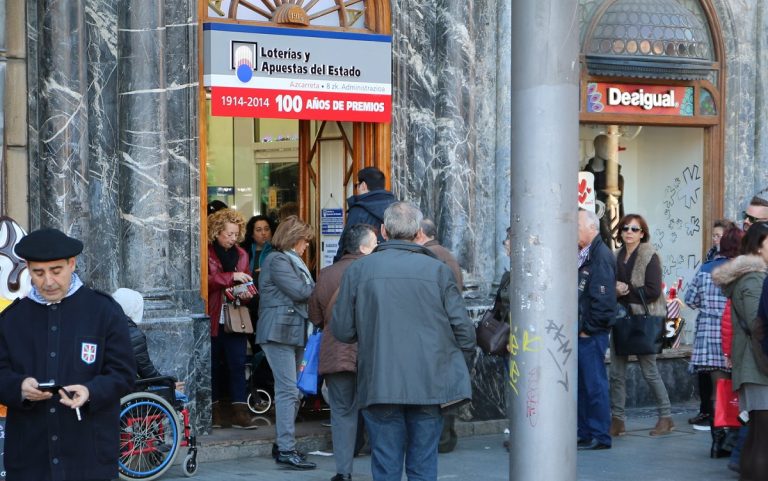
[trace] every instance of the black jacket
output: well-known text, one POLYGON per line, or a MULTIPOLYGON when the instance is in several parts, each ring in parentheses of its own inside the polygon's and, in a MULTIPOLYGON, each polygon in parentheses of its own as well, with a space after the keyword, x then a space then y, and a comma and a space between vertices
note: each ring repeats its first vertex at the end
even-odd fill
POLYGON ((55 480, 112 479, 118 475, 120 398, 131 390, 136 374, 125 316, 118 304, 107 294, 99 293, 84 286, 57 304, 43 305, 26 298, 7 308, 0 316, 0 402, 8 406, 4 459, 8 479, 25 480, 55 480), (74 411, 60 404, 58 395, 47 401, 32 402, 21 399, 21 383, 27 377, 33 377, 40 382, 53 381, 61 385, 82 384, 89 389, 89 400, 81 409, 82 420, 78 421, 74 411))
POLYGON ((128 323, 131 342, 137 369, 137 375, 139 379, 146 379, 150 378, 161 377, 162 375, 156 368, 151 360, 148 350, 146 336, 143 331, 139 328, 133 320, 126 316, 126 322, 128 323))
POLYGON ((383 222, 383 214, 387 207, 395 201, 394 195, 390 192, 386 190, 377 190, 358 195, 350 196, 347 200, 348 210, 344 230, 340 239, 338 249, 333 261, 336 262, 344 255, 344 235, 349 226, 357 224, 368 224, 375 228, 379 242, 383 241, 380 231, 380 227, 383 222))
POLYGON ((607 333, 615 322, 617 303, 615 284, 616 284, 616 274, 615 259, 612 253, 602 240, 600 236, 596 236, 590 245, 588 257, 578 271, 578 330, 587 334, 607 333))

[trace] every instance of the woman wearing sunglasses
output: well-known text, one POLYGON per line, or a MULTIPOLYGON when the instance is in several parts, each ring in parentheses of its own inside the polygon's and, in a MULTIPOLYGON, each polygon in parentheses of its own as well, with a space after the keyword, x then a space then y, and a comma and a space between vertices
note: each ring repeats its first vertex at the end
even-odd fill
MULTIPOLYGON (((616 289, 619 303, 629 312, 636 314, 644 313, 643 300, 644 298, 651 316, 666 316, 666 301, 662 292, 662 269, 660 257, 649 242, 650 236, 648 226, 644 218, 637 214, 628 214, 622 218, 619 224, 621 233, 621 246, 617 252, 616 289)), ((649 432, 651 436, 669 434, 674 427, 671 417, 671 406, 666 388, 657 369, 656 355, 637 355, 643 376, 655 397, 659 416, 656 426, 649 432)), ((611 436, 619 436, 625 433, 626 368, 627 364, 627 356, 617 356, 612 347, 611 352, 610 381, 611 407, 612 415, 611 436)))

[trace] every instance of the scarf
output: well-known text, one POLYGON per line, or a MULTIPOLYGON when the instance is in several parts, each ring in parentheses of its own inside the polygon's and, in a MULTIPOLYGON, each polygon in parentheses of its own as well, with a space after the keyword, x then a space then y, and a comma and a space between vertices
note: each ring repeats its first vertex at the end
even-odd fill
POLYGON ((291 250, 284 251, 292 263, 297 268, 304 278, 305 283, 309 285, 313 285, 314 283, 310 272, 305 264, 299 255, 295 251, 291 250))
POLYGON ((235 246, 227 250, 215 241, 214 240, 213 247, 215 252, 222 265, 222 270, 225 272, 235 272, 239 258, 238 250, 235 246))
MULTIPOLYGON (((71 279, 69 288, 66 295, 64 297, 68 297, 74 294, 79 288, 83 286, 83 283, 77 274, 73 272, 71 279)), ((50 305, 55 303, 47 301, 39 292, 35 286, 33 286, 30 292, 29 297, 31 300, 39 304, 46 305, 50 305)))

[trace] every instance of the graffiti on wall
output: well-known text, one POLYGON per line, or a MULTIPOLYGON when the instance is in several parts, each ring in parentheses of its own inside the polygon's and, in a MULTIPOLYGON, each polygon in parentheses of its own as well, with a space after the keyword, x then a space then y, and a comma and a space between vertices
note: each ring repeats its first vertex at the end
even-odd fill
POLYGON ((660 222, 655 222, 656 226, 653 230, 651 240, 662 261, 663 267, 663 279, 668 286, 682 278, 684 285, 691 279, 701 264, 700 243, 695 241, 701 236, 702 227, 701 212, 702 177, 699 165, 693 164, 685 167, 671 178, 665 187, 662 201, 663 213, 660 222))

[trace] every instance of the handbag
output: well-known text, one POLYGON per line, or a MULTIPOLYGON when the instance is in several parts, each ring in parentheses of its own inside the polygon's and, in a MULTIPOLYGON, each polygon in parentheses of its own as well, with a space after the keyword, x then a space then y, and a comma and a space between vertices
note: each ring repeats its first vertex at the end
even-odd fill
POLYGON ((741 427, 738 417, 739 413, 739 406, 738 393, 732 391, 732 379, 717 379, 716 392, 713 426, 717 428, 726 427, 741 427))
POLYGON ((503 322, 496 319, 496 309, 494 305, 494 308, 487 310, 483 315, 476 328, 476 336, 477 344, 484 353, 490 355, 502 355, 506 353, 510 334, 510 326, 508 322, 503 322))
POLYGON ((612 334, 615 353, 622 356, 633 355, 643 355, 658 354, 662 351, 665 329, 666 316, 654 316, 650 315, 642 290, 638 290, 644 309, 644 314, 631 314, 628 310, 624 318, 619 318, 613 328, 612 334))
POLYGON ((239 299, 236 299, 234 303, 225 302, 223 306, 224 326, 224 331, 228 333, 251 334, 254 332, 253 325, 248 308, 245 306, 241 305, 239 299))
POLYGON ((297 381, 297 386, 300 391, 305 394, 317 394, 318 390, 319 366, 319 360, 320 346, 322 338, 322 331, 316 328, 309 337, 306 344, 303 358, 299 369, 299 373, 297 381))

